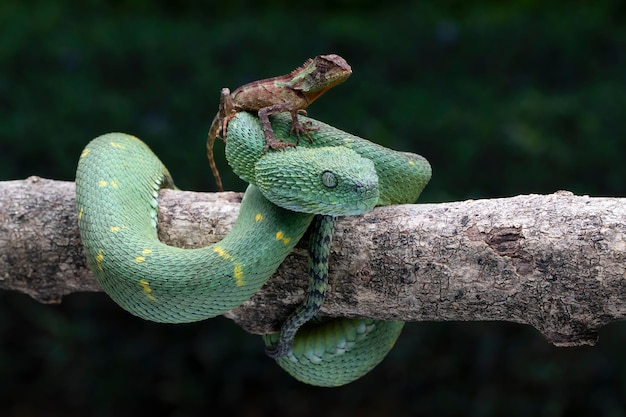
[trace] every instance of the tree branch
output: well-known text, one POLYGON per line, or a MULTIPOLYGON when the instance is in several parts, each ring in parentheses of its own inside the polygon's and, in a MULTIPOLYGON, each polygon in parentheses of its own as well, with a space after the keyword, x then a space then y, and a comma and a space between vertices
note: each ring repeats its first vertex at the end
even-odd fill
MULTIPOLYGON (((412 321, 438 320, 507 321, 528 324, 536 328, 552 343, 562 346, 594 344, 598 329, 609 322, 624 319, 626 312, 626 199, 579 197, 567 192, 553 194, 435 204, 424 204, 381 207, 365 215, 341 218, 337 226, 332 250, 329 292, 322 313, 335 316, 355 316, 412 321)), ((0 182, 0 288, 23 292, 42 302, 59 302, 65 294, 82 291, 100 291, 99 287, 85 264, 77 228, 73 183, 31 177, 27 180, 0 182)), ((203 246, 220 240, 230 229, 236 218, 241 195, 236 193, 211 194, 164 190, 160 197, 160 237, 165 243, 185 247, 203 246)), ((300 243, 271 280, 250 300, 226 315, 250 332, 261 333, 273 330, 303 298, 307 281, 305 243, 300 243)))

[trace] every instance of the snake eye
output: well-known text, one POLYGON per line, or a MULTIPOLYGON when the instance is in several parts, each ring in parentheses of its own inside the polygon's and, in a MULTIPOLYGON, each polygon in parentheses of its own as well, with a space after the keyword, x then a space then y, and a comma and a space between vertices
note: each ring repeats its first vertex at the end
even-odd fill
POLYGON ((329 171, 325 171, 322 175, 322 183, 328 188, 333 188, 337 186, 338 182, 336 177, 333 173, 329 171))

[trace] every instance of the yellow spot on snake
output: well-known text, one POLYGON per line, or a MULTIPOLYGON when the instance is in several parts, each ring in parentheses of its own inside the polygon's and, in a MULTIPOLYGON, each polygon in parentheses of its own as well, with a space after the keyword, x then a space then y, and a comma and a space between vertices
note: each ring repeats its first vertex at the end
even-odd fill
POLYGON ((78 214, 78 218, 79 222, 81 220, 84 213, 84 211, 82 207, 81 207, 78 214))
POLYGON ((110 145, 113 147, 124 149, 125 149, 125 146, 122 144, 115 142, 110 142, 110 145))
MULTIPOLYGON (((243 272, 241 264, 234 262, 234 276, 237 286, 241 286, 245 284, 245 282, 243 279, 243 272)), ((230 261, 234 258, 231 255, 225 251, 223 247, 219 246, 214 246, 213 251, 223 258, 230 261)))
POLYGON ((98 183, 99 186, 102 187, 106 187, 108 184, 108 182, 104 180, 100 180, 98 183))
POLYGON ((240 287, 244 285, 246 283, 243 279, 243 271, 241 265, 235 262, 234 267, 234 276, 236 281, 236 285, 240 287))
POLYGON ((152 289, 150 288, 149 283, 148 281, 142 279, 142 280, 139 281, 139 283, 142 287, 142 288, 148 299, 152 300, 150 301, 154 301, 157 299, 150 293, 152 293, 152 289))
POLYGON ((115 226, 111 226, 109 230, 109 231, 113 233, 118 232, 119 232, 120 228, 121 227, 115 226))
MULTIPOLYGON (((142 263, 146 261, 146 258, 143 256, 139 256, 135 257, 135 262, 140 263, 142 263)), ((146 248, 142 250, 142 254, 145 255, 151 254, 152 252, 152 250, 148 248, 146 248)))
POLYGON ((90 149, 86 148, 82 151, 82 152, 80 156, 80 158, 82 158, 86 156, 90 153, 90 149))
POLYGON ((278 231, 275 236, 276 240, 280 240, 285 245, 289 243, 291 239, 290 237, 285 237, 283 232, 282 231, 278 231))
POLYGON ((110 182, 110 186, 114 188, 118 188, 119 183, 116 181, 114 180, 110 182))
POLYGON ((415 162, 413 161, 409 161, 409 165, 411 166, 415 165, 415 162))
POLYGON ((255 220, 258 222, 262 220, 263 220, 263 216, 262 213, 257 213, 255 217, 255 220))
POLYGON ((222 247, 218 246, 214 246, 213 249, 214 253, 215 252, 221 257, 228 260, 232 259, 231 255, 226 252, 222 247))
POLYGON ((101 249, 100 251, 99 249, 98 253, 95 258, 96 264, 96 266, 99 271, 103 271, 102 262, 104 258, 104 256, 101 249))

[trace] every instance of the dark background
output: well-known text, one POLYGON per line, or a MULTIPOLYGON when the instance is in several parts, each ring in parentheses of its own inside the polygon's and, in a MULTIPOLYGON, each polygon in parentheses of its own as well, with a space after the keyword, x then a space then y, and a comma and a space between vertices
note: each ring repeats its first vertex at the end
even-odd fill
MULTIPOLYGON (((625 175, 626 31, 624 2, 450 1, 416 5, 410 2, 326 1, 169 2, 128 1, 5 1, 0 2, 0 180, 19 179, 32 175, 72 181, 78 154, 90 139, 108 131, 122 131, 142 137, 167 164, 181 188, 210 191, 213 185, 204 150, 205 137, 218 104, 220 87, 235 87, 253 80, 286 73, 314 55, 333 52, 342 55, 353 66, 353 77, 309 107, 310 116, 394 148, 419 152, 430 160, 435 174, 421 201, 435 202, 553 192, 562 189, 595 196, 623 196, 625 175)), ((602 329, 597 347, 553 348, 531 327, 502 323, 411 323, 388 358, 373 373, 346 387, 331 389, 310 388, 293 380, 264 355, 260 337, 248 335, 223 317, 192 325, 157 325, 135 319, 114 305, 104 294, 74 294, 59 305, 41 305, 22 295, 0 292, 0 415, 15 417, 46 416, 195 416, 199 415, 298 416, 456 416, 626 416, 626 326, 616 323, 602 329)), ((226 188, 241 190, 245 186, 222 165, 226 188)))

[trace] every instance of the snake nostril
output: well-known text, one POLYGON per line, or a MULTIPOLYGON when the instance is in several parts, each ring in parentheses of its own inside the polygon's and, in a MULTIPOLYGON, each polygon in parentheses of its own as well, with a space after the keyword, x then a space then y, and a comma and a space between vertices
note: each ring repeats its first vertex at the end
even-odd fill
POLYGON ((354 193, 360 196, 368 196, 372 194, 373 190, 373 189, 370 185, 361 183, 355 183, 354 186, 354 193))

